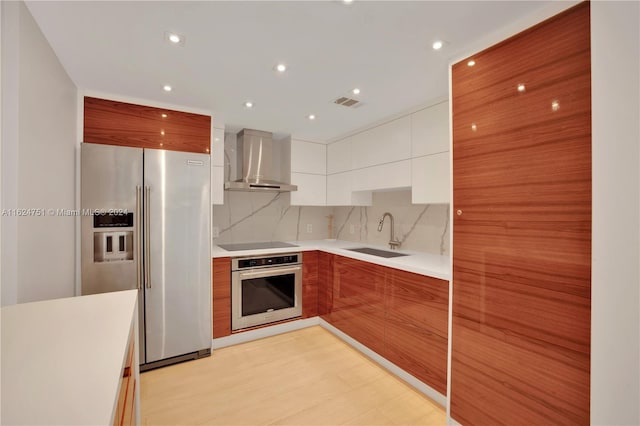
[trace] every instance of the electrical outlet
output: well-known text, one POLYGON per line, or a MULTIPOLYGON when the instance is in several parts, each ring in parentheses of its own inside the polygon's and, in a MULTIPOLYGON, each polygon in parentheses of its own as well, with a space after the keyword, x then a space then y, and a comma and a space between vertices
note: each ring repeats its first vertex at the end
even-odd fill
POLYGON ((308 233, 312 233, 313 231, 312 224, 307 224, 306 228, 306 232, 308 233))
POLYGON ((354 224, 350 224, 349 230, 350 234, 354 234, 355 232, 355 228, 354 224))
POLYGON ((212 238, 218 238, 219 236, 219 227, 215 226, 213 226, 211 230, 212 232, 212 238))

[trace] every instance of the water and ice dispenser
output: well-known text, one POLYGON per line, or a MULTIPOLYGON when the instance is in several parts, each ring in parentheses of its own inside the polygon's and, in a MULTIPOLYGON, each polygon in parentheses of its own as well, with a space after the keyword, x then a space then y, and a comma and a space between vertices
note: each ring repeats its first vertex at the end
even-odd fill
POLYGON ((103 214, 94 214, 93 219, 93 228, 94 262, 133 261, 134 243, 133 213, 105 213, 103 214))

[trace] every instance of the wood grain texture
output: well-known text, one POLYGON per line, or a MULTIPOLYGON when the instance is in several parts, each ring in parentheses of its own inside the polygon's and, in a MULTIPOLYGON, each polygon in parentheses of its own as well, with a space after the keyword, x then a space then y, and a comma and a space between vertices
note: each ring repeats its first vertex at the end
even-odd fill
POLYGON ((329 315, 330 323, 353 338, 384 357, 384 339, 385 317, 384 307, 385 275, 384 268, 378 265, 341 256, 335 255, 333 265, 333 274, 332 309, 329 315))
POLYGON ((138 105, 116 101, 84 97, 84 129, 83 142, 113 145, 203 153, 209 153, 210 149, 211 125, 211 117, 209 116, 138 105))
POLYGON ((231 334, 231 261, 230 257, 224 257, 222 258, 214 258, 212 262, 213 271, 212 275, 213 279, 212 288, 213 302, 212 300, 213 338, 217 338, 227 336, 231 334))
POLYGON ((329 322, 329 315, 332 310, 333 288, 333 263, 335 255, 324 252, 319 252, 318 259, 318 315, 329 322))
POLYGON ((454 214, 453 255, 453 296, 451 417, 463 424, 589 424, 590 372, 591 151, 590 62, 589 3, 583 3, 472 57, 476 66, 468 67, 468 58, 452 66, 453 187, 454 209, 462 214, 454 214))
POLYGON ((336 255, 319 253, 319 313, 322 318, 441 393, 446 394, 447 370, 448 298, 448 282, 441 280, 336 255))
POLYGON ((319 251, 306 251, 303 255, 302 296, 302 318, 308 318, 318 316, 318 261, 319 251))
POLYGON ((386 276, 385 305, 385 357, 417 378, 443 394, 447 394, 448 312, 449 288, 447 281, 389 268, 384 268, 388 270, 386 276))

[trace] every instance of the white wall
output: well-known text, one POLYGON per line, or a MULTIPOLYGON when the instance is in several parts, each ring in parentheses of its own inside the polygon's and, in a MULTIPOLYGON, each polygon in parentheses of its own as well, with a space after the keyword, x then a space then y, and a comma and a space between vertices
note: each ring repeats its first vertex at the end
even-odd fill
MULTIPOLYGON (((3 208, 40 209, 75 209, 76 98, 77 89, 66 73, 23 2, 2 2, 2 83, 3 103, 2 186, 3 208)), ((13 218, 2 217, 2 285, 3 305, 70 296, 74 296, 75 217, 63 217, 47 213, 46 216, 33 216, 13 218)))
POLYGON ((640 264, 640 124, 640 4, 636 2, 612 2, 596 1, 591 3, 592 71, 593 217, 592 258, 592 301, 591 420, 593 424, 640 425, 640 264))

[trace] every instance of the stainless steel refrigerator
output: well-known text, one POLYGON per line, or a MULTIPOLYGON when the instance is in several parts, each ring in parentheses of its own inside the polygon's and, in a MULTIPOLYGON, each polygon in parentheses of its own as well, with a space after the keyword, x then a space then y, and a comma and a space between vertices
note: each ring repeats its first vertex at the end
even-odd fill
POLYGON ((131 289, 139 289, 140 365, 143 370, 209 355, 211 347, 210 169, 210 156, 204 154, 82 143, 81 148, 81 286, 83 295, 131 289))

